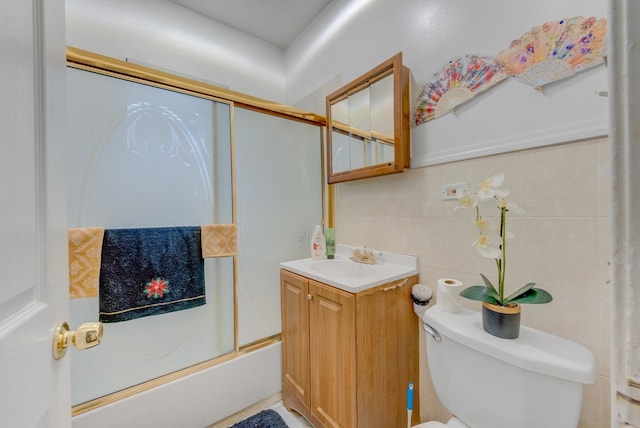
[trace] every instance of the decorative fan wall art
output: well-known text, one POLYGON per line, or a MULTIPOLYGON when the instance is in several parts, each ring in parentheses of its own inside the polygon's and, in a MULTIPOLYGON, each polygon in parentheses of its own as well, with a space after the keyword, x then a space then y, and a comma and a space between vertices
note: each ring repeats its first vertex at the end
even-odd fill
POLYGON ((498 62, 508 69, 511 75, 539 89, 546 84, 571 76, 577 72, 581 71, 604 62, 603 52, 607 23, 605 18, 598 19, 594 17, 585 18, 577 16, 569 19, 548 22, 538 27, 533 28, 518 39, 513 41, 510 46, 499 53, 496 58, 498 62))
POLYGON ((439 72, 434 74, 433 78, 426 84, 416 103, 416 108, 413 120, 413 127, 439 117, 453 110, 461 104, 473 98, 476 94, 485 90, 508 77, 507 71, 493 59, 474 55, 467 55, 463 57, 455 57, 439 72))

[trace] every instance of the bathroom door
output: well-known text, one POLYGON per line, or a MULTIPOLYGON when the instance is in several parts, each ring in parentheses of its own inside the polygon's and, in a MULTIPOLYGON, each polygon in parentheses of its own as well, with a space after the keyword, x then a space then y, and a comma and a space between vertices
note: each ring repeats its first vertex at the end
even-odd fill
POLYGON ((2 149, 0 157, 0 360, 0 427, 70 427, 69 358, 55 361, 52 356, 53 330, 58 322, 66 320, 68 316, 65 176, 64 172, 65 80, 65 63, 64 0, 8 0, 3 2, 0 17, 0 53, 2 60, 0 67, 0 145, 2 149))

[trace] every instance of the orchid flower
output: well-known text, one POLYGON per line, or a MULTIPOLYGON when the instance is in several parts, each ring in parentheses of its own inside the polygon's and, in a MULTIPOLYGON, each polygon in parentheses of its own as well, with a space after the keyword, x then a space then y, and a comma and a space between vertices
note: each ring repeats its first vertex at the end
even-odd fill
POLYGON ((454 209, 465 208, 475 208, 475 225, 478 231, 478 235, 472 246, 484 257, 494 259, 497 268, 498 278, 498 287, 494 287, 490 280, 481 273, 485 286, 476 285, 471 286, 461 292, 460 295, 475 300, 479 300, 491 303, 498 303, 504 306, 511 302, 518 303, 546 303, 551 301, 552 297, 547 291, 539 289, 533 290, 535 283, 529 283, 505 298, 505 284, 507 239, 513 237, 513 234, 507 231, 507 212, 523 212, 517 205, 504 199, 509 195, 509 190, 503 187, 505 177, 504 173, 498 173, 481 183, 477 192, 467 192, 459 196, 458 204, 454 209), (489 202, 497 203, 496 207, 499 213, 499 227, 496 228, 481 215, 481 209, 489 208, 489 202))
POLYGON ((516 211, 521 211, 516 204, 509 202, 504 198, 510 194, 509 190, 503 187, 505 177, 505 173, 498 173, 479 184, 479 188, 475 193, 471 192, 467 192, 460 196, 458 206, 454 209, 473 207, 476 212, 475 224, 479 234, 477 238, 472 245, 483 257, 490 258, 495 260, 498 272, 498 288, 501 299, 503 298, 504 288, 504 281, 506 269, 506 239, 513 236, 506 228, 506 213, 511 210, 516 211), (488 222, 481 216, 479 201, 487 201, 494 200, 498 202, 497 208, 500 214, 500 222, 499 227, 496 232, 492 232, 488 222))
POLYGON ((486 220, 482 217, 481 216, 476 219, 475 224, 476 227, 480 233, 486 232, 487 230, 491 230, 491 224, 486 220))
POLYGON ((502 184, 503 186, 505 176, 504 173, 499 173, 480 183, 480 188, 477 193, 478 198, 482 200, 493 198, 497 196, 507 196, 509 192, 505 189, 501 189, 502 184))
POLYGON ((484 257, 494 259, 502 259, 502 254, 501 250, 499 246, 501 242, 500 237, 494 236, 484 233, 480 233, 475 241, 473 242, 472 247, 475 247, 478 252, 484 257))
POLYGON ((477 206, 478 202, 476 195, 465 192, 465 193, 458 197, 458 205, 453 209, 455 210, 463 208, 467 208, 471 207, 474 208, 477 206))
POLYGON ((519 213, 519 214, 524 212, 525 211, 516 204, 515 203, 506 201, 503 197, 498 197, 499 205, 498 203, 498 208, 504 208, 508 211, 514 213, 519 213))

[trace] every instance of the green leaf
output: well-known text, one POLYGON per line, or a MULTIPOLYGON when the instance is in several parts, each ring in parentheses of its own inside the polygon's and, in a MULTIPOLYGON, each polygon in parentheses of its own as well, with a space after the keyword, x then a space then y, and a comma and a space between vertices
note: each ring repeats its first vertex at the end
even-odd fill
POLYGON ((551 302, 553 299, 550 293, 542 289, 532 288, 526 292, 522 295, 512 300, 507 303, 532 304, 542 304, 551 302))
POLYGON ((522 295, 526 292, 531 289, 535 286, 535 283, 529 283, 527 284, 505 298, 505 304, 522 295))
POLYGON ((490 292, 487 287, 479 285, 474 285, 463 290, 458 294, 461 296, 472 300, 481 301, 487 302, 493 304, 500 305, 500 303, 490 292))
MULTIPOLYGON (((480 274, 489 292, 492 296, 497 302, 501 302, 501 298, 498 292, 495 288, 491 282, 483 273, 480 274)), ((501 303, 497 303, 501 305, 503 304, 501 303)))

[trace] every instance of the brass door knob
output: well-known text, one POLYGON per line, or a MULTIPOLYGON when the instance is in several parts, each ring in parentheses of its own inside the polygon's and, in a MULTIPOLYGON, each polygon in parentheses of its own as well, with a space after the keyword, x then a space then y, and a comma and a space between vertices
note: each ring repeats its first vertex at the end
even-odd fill
POLYGON ((90 322, 81 324, 76 331, 70 331, 68 322, 61 322, 56 328, 54 332, 53 343, 53 356, 55 360, 59 360, 65 356, 68 347, 71 345, 75 346, 77 350, 82 350, 97 346, 101 342, 103 334, 103 325, 99 322, 90 322))

